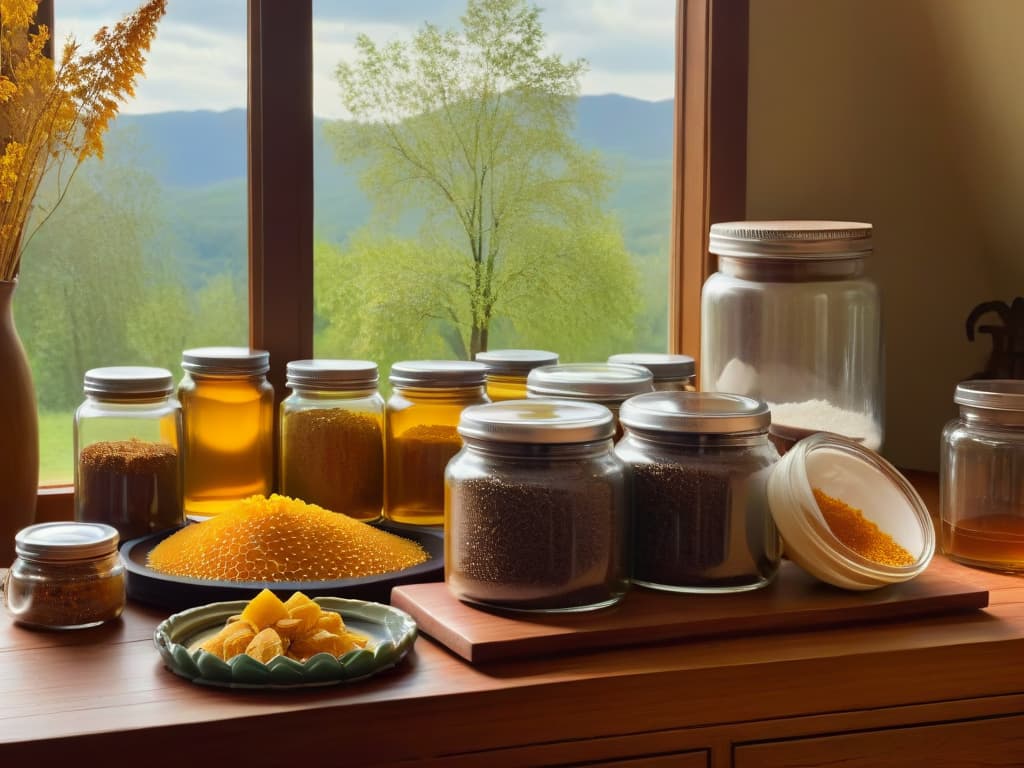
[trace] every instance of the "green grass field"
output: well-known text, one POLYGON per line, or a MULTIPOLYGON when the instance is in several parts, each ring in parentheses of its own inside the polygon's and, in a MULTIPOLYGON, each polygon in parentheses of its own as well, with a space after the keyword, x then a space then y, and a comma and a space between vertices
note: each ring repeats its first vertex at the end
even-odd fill
POLYGON ((70 484, 73 480, 73 412, 39 412, 39 447, 40 455, 39 478, 40 485, 70 484))

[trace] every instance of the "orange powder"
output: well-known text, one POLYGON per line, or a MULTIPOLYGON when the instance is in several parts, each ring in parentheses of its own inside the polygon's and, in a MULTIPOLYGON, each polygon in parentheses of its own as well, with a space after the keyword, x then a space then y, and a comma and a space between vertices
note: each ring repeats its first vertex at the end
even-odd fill
POLYGON ((867 559, 886 566, 908 566, 916 563, 916 558, 894 540, 892 536, 880 530, 878 526, 863 515, 862 511, 836 498, 827 495, 819 489, 814 488, 813 493, 824 518, 833 534, 845 545, 867 559))

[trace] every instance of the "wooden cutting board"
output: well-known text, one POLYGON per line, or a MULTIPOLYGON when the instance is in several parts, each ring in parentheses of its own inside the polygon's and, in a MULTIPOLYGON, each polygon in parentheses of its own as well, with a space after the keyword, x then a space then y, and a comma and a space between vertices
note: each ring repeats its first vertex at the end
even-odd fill
POLYGON ((497 613, 472 607, 453 598, 444 583, 426 583, 394 587, 390 603, 414 616, 420 630, 470 662, 478 663, 567 652, 723 635, 820 628, 843 624, 907 618, 979 609, 988 606, 988 591, 957 580, 956 575, 962 568, 938 556, 923 574, 911 581, 867 592, 844 591, 819 582, 790 561, 784 561, 775 582, 760 591, 721 595, 672 594, 634 587, 618 606, 590 613, 556 614, 497 613))

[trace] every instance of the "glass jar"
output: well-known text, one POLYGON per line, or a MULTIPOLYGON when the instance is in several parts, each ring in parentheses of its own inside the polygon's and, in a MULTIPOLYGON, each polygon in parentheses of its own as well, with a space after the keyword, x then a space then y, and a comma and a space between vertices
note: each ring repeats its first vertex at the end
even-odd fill
POLYGON ((108 525, 95 523, 54 522, 33 525, 21 530, 15 538, 16 558, 3 582, 3 599, 5 607, 16 622, 29 626, 53 629, 74 629, 95 626, 117 618, 126 606, 125 569, 117 550, 119 538, 116 529, 108 525))
POLYGON ((490 402, 485 391, 486 365, 471 361, 427 361, 395 362, 389 376, 392 393, 386 404, 386 451, 384 516, 393 522, 423 525, 441 525, 444 521, 444 473, 447 463, 462 447, 462 441, 456 429, 464 407, 490 402))
POLYGON ((487 365, 487 395, 492 402, 526 398, 527 377, 530 371, 537 367, 558 364, 559 358, 557 353, 540 350, 510 349, 506 350, 495 350, 477 353, 476 360, 487 365))
POLYGON ((281 493, 363 521, 377 521, 380 517, 383 504, 384 467, 384 444, 383 439, 384 401, 378 391, 378 369, 375 362, 354 360, 304 360, 289 362, 287 366, 287 385, 293 391, 280 405, 280 481, 281 493))
POLYGON ((762 588, 774 578, 780 561, 781 546, 766 498, 767 477, 780 455, 766 436, 771 417, 766 404, 744 397, 704 392, 665 392, 637 396, 623 403, 620 418, 627 431, 615 450, 628 469, 632 491, 632 582, 642 586, 677 592, 734 592, 762 588))
POLYGON ((609 363, 640 365, 650 371, 653 377, 653 386, 656 391, 696 391, 695 380, 695 359, 687 355, 658 353, 622 353, 613 355, 608 358, 609 363))
POLYGON ((1024 572, 1024 380, 977 380, 960 383, 955 389, 954 402, 959 405, 959 417, 949 422, 943 431, 940 476, 941 539, 943 552, 954 560, 969 565, 1010 572, 1024 572))
POLYGON ((104 523, 115 527, 122 542, 184 524, 182 500, 182 424, 181 407, 173 395, 174 387, 171 372, 161 368, 124 366, 91 369, 84 376, 84 401, 76 411, 74 419, 74 497, 75 519, 83 522, 104 523))
POLYGON ((622 429, 618 421, 619 408, 624 401, 635 395, 654 391, 652 373, 646 368, 634 365, 601 363, 571 363, 537 368, 529 372, 527 384, 527 398, 552 398, 581 400, 601 404, 608 408, 614 416, 615 431, 614 440, 622 437, 622 429))
POLYGON ((603 406, 581 402, 534 399, 471 407, 464 410, 458 429, 466 445, 449 464, 445 474, 445 574, 448 587, 459 600, 510 609, 553 612, 592 610, 617 603, 626 592, 628 577, 627 552, 628 501, 623 466, 613 452, 613 417, 603 406))
POLYGON ((185 374, 179 385, 178 394, 182 405, 185 443, 184 466, 184 506, 187 517, 203 519, 229 509, 234 501, 253 495, 269 494, 273 481, 273 447, 274 391, 266 376, 269 366, 269 354, 265 351, 234 347, 208 347, 184 351, 182 364, 185 374))
POLYGON ((710 252, 718 255, 718 270, 702 287, 700 390, 744 395, 766 401, 772 412, 771 434, 781 450, 814 432, 829 432, 849 437, 876 451, 882 446, 883 431, 882 327, 878 289, 864 274, 864 257, 871 252, 872 227, 868 224, 847 222, 778 221, 721 223, 711 226, 710 252))

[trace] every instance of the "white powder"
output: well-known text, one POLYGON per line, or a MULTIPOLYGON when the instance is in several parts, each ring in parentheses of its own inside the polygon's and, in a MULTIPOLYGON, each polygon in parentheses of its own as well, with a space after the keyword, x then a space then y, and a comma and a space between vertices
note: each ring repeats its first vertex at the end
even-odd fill
POLYGON ((826 400, 815 399, 809 401, 775 404, 769 403, 772 415, 772 423, 780 427, 809 434, 816 432, 827 432, 836 433, 861 442, 865 447, 877 451, 881 446, 881 433, 879 427, 868 414, 844 410, 826 400))

